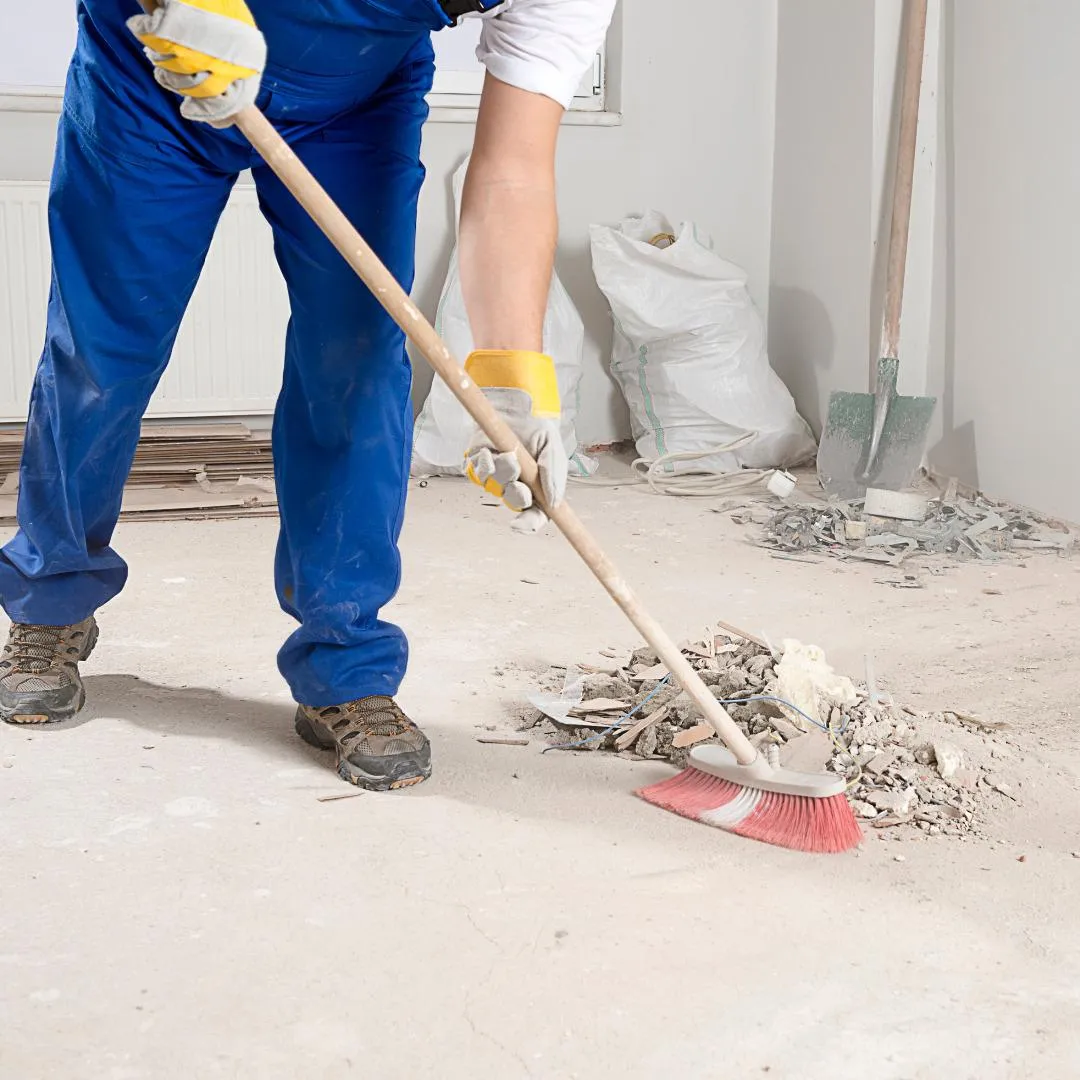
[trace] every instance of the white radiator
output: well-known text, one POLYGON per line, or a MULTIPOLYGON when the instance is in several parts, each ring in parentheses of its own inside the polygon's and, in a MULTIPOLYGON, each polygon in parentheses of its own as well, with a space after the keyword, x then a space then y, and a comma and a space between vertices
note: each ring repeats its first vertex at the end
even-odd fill
MULTIPOLYGON (((217 231, 204 271, 189 308, 169 366, 150 405, 148 416, 165 417, 258 414, 272 412, 280 382, 285 331, 288 315, 287 293, 274 259, 270 230, 259 212, 254 188, 235 188, 217 231)), ((50 273, 47 215, 48 186, 44 183, 0 182, 0 422, 24 421, 34 372, 42 348, 50 273)))

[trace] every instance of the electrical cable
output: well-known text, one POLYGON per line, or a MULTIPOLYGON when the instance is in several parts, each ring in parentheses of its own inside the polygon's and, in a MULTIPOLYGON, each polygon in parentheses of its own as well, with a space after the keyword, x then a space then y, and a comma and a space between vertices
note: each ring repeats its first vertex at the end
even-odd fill
POLYGON ((727 473, 706 469, 687 470, 675 473, 672 469, 673 464, 707 460, 720 454, 731 453, 748 445, 757 437, 757 432, 748 432, 731 442, 703 450, 666 453, 651 461, 645 458, 638 458, 631 463, 633 476, 620 478, 570 476, 575 483, 601 487, 613 487, 645 483, 657 494, 683 497, 720 497, 750 490, 767 480, 773 469, 742 469, 727 473))

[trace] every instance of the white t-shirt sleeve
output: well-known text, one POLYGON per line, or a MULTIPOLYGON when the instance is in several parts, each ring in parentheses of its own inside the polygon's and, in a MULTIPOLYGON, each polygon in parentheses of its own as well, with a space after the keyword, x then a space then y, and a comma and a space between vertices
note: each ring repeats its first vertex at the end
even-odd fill
POLYGON ((507 4, 484 19, 477 57, 494 77, 518 88, 544 95, 568 108, 585 73, 603 42, 613 15, 616 0, 510 0, 507 4))

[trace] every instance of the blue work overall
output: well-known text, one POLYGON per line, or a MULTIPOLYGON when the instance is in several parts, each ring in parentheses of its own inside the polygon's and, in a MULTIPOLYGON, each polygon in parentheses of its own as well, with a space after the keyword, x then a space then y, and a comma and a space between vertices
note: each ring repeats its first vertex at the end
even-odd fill
MULTIPOLYGON (((18 534, 0 552, 0 600, 13 621, 61 626, 83 620, 123 589, 128 566, 110 545, 145 409, 166 365, 222 211, 238 174, 250 167, 291 298, 282 387, 274 418, 273 448, 281 522, 275 577, 280 604, 301 624, 279 652, 279 666, 298 702, 317 707, 398 691, 409 651, 403 631, 378 617, 400 582, 399 536, 405 502, 412 431, 411 376, 403 336, 340 256, 234 128, 222 131, 181 118, 178 99, 155 84, 149 63, 123 22, 139 10, 134 0, 78 0, 78 45, 69 70, 52 179, 49 214, 53 269, 44 351, 34 381, 20 478, 18 534)), ((258 104, 407 290, 412 285, 417 201, 424 173, 418 154, 434 67, 430 33, 450 22, 434 0, 248 0, 268 41, 269 61, 258 104)))

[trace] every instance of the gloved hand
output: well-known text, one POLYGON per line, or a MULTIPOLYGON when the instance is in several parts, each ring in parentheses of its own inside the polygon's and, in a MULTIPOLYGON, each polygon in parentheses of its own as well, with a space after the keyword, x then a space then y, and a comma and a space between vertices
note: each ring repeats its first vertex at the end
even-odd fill
POLYGON ((160 0, 160 5, 153 13, 134 16, 127 21, 127 26, 143 45, 155 68, 155 79, 161 86, 185 97, 180 112, 188 119, 220 124, 255 101, 266 60, 266 42, 244 0, 160 0))
MULTIPOLYGON (((553 360, 544 354, 522 351, 480 350, 472 353, 466 361, 465 370, 485 394, 538 463, 542 488, 546 502, 555 507, 565 497, 569 465, 559 430, 560 402, 553 360)), ((519 532, 535 533, 547 522, 547 515, 534 501, 531 489, 520 480, 520 466, 515 453, 498 453, 479 431, 466 456, 468 477, 519 514, 513 526, 519 532)))

